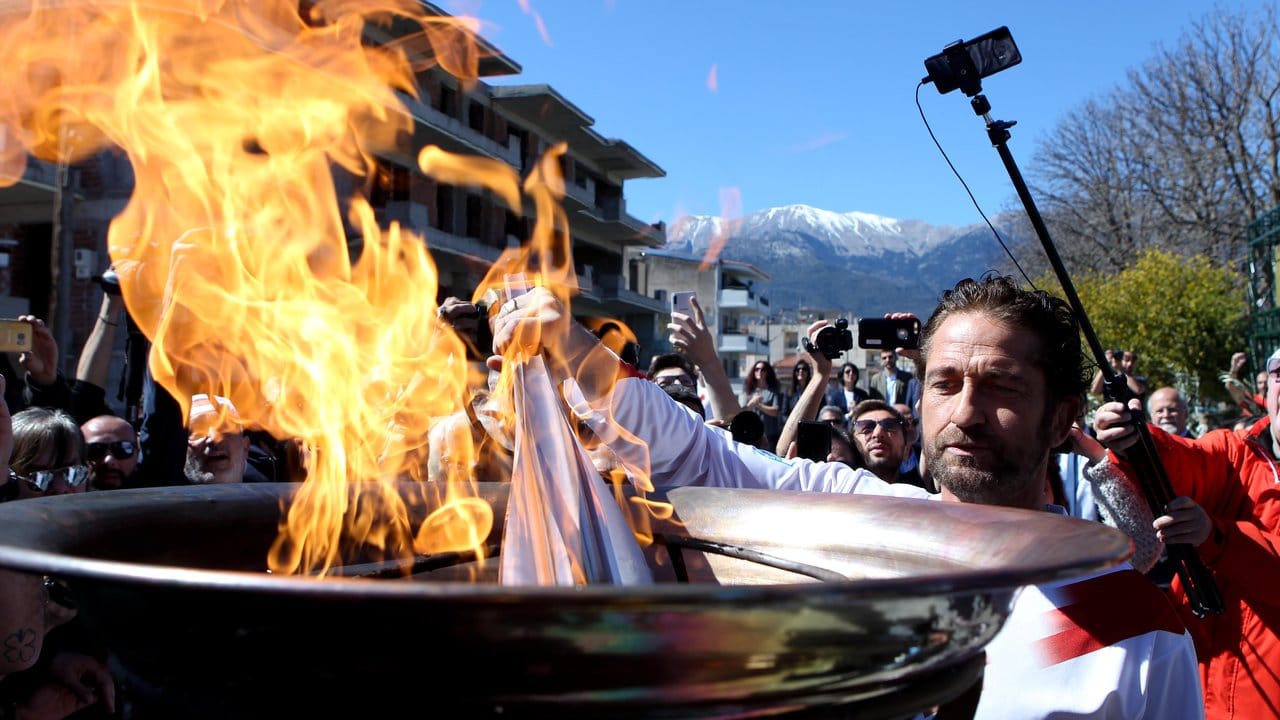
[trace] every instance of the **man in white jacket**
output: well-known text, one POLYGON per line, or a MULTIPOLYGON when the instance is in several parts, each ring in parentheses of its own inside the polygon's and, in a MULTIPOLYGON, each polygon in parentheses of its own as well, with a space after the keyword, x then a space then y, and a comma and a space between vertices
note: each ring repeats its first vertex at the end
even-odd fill
MULTIPOLYGON (((1045 293, 1021 290, 1011 278, 993 277, 981 281, 965 280, 946 293, 922 333, 922 464, 941 489, 939 500, 1046 509, 1046 478, 1051 449, 1065 440, 1078 413, 1087 381, 1076 320, 1064 302, 1045 293)), ((1192 642, 1163 594, 1128 566, 1088 577, 1023 589, 1004 628, 987 648, 988 660, 977 718, 1097 717, 1102 718, 1203 718, 1203 703, 1192 642)), ((655 485, 688 484, 924 497, 929 494, 911 485, 888 485, 871 473, 840 464, 790 460, 735 442, 725 431, 705 425, 600 347, 551 294, 541 289, 505 305, 494 324, 495 347, 509 357, 543 353, 554 373, 565 379, 571 406, 614 451, 633 477, 650 477, 655 485)))

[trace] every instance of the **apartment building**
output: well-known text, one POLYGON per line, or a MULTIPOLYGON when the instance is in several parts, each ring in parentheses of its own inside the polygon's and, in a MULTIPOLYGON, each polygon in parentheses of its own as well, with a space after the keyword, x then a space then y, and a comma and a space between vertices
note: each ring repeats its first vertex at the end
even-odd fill
MULTIPOLYGON (((735 390, 740 390, 747 370, 759 359, 770 359, 768 339, 759 332, 761 319, 769 315, 769 300, 755 287, 771 278, 768 274, 749 263, 720 259, 709 261, 670 251, 632 248, 628 252, 632 286, 642 293, 664 302, 668 314, 670 293, 695 290, 707 324, 712 330, 718 352, 735 390)), ((664 335, 655 346, 655 352, 669 351, 670 347, 664 335)))

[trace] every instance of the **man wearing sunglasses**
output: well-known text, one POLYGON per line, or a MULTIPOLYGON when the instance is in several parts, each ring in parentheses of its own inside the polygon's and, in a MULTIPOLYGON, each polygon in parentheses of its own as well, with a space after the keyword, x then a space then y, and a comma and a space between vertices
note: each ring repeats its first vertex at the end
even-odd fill
POLYGON ((900 468, 909 451, 906 422, 897 409, 882 400, 868 399, 856 405, 850 415, 855 419, 851 422, 850 435, 867 469, 887 483, 908 483, 923 488, 919 473, 900 474, 900 468))
POLYGON ((80 427, 86 442, 86 461, 89 468, 89 490, 111 490, 134 485, 133 480, 140 461, 139 446, 134 428, 122 418, 111 415, 103 415, 90 419, 80 427))

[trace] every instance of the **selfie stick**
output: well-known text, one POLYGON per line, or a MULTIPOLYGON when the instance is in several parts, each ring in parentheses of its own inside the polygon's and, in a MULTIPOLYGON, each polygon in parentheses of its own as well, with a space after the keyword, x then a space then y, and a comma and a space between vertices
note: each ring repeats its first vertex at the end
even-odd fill
MULTIPOLYGON (((1025 182, 1007 145, 1010 136, 1009 129, 1017 122, 993 120, 990 116, 991 104, 981 92, 980 77, 967 52, 947 52, 953 69, 959 68, 959 88, 970 98, 975 113, 985 121, 989 139, 997 150, 1051 264, 1104 378, 1104 393, 1108 400, 1127 404, 1134 396, 1123 374, 1117 373, 1105 359, 1105 354, 1025 182)), ((1163 513, 1175 495, 1145 420, 1144 413, 1130 409, 1139 441, 1125 452, 1125 457, 1134 469, 1138 482, 1153 512, 1163 513)), ((1191 609, 1199 617, 1223 613, 1223 601, 1212 576, 1190 544, 1179 543, 1166 545, 1168 559, 1172 562, 1186 592, 1191 609)))

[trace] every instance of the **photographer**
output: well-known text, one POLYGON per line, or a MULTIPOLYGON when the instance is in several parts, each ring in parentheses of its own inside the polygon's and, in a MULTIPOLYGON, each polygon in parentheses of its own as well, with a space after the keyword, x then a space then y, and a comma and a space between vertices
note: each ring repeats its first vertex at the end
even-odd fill
MULTIPOLYGON (((1115 372, 1125 376, 1129 390, 1137 397, 1142 397, 1147 391, 1147 383, 1145 378, 1136 375, 1137 352, 1117 349, 1108 349, 1104 351, 1105 357, 1115 372)), ((1103 375, 1100 368, 1094 375, 1090 389, 1091 394, 1100 397, 1104 396, 1103 375)))

